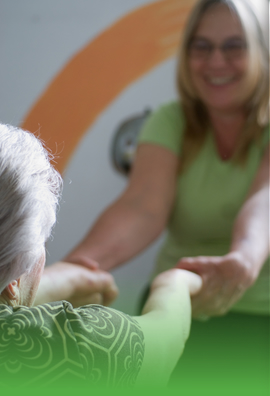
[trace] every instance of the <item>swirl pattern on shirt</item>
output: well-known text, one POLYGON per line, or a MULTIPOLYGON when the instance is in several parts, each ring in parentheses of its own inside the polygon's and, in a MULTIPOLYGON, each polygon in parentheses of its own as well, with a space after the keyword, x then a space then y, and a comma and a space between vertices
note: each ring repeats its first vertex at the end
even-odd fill
POLYGON ((20 386, 31 384, 57 384, 57 382, 99 385, 113 387, 134 385, 142 364, 144 355, 144 337, 139 325, 134 319, 119 311, 98 305, 89 305, 74 309, 70 303, 62 301, 30 308, 21 306, 14 308, 4 305, 0 305, 0 385, 11 385, 16 377, 20 386))

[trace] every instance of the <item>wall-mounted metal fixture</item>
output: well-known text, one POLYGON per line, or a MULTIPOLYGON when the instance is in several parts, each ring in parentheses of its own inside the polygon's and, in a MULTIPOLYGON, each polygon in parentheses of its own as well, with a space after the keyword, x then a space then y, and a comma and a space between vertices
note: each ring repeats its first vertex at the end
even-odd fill
POLYGON ((113 162, 115 168, 121 173, 127 176, 130 172, 135 156, 137 145, 138 135, 141 130, 143 125, 151 113, 151 110, 147 109, 143 113, 136 116, 132 117, 121 123, 114 133, 111 149, 112 162, 113 162))

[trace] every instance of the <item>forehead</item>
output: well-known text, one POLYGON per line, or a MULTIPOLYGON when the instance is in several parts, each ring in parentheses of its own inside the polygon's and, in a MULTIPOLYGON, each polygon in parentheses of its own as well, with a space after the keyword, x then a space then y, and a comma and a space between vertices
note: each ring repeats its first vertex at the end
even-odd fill
POLYGON ((237 15, 224 4, 218 4, 209 8, 202 16, 194 33, 195 36, 202 36, 211 40, 216 41, 222 41, 229 37, 235 36, 244 37, 244 33, 240 22, 237 15))

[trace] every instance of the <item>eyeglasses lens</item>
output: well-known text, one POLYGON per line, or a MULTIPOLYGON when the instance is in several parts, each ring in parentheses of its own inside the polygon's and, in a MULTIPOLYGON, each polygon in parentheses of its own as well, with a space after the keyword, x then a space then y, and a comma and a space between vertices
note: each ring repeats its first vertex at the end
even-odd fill
POLYGON ((220 46, 215 45, 209 41, 205 40, 196 40, 196 39, 190 42, 189 49, 189 53, 191 57, 202 59, 207 59, 211 56, 215 49, 221 50, 225 58, 231 60, 236 59, 243 56, 245 52, 246 48, 246 43, 241 40, 237 40, 235 41, 229 40, 225 42, 220 46))

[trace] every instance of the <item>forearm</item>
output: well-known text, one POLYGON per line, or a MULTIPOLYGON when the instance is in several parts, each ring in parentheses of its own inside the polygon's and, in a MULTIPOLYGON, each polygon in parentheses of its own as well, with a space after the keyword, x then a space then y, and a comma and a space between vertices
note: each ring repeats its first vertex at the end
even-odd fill
POLYGON ((130 259, 149 245, 162 231, 166 225, 174 201, 178 164, 179 160, 177 156, 168 149, 150 144, 141 144, 137 150, 136 157, 127 188, 120 198, 103 213, 85 238, 64 260, 87 266, 87 257, 97 261, 102 269, 108 270, 130 259))
POLYGON ((188 288, 183 279, 176 277, 165 285, 152 289, 149 297, 144 308, 142 316, 135 319, 137 319, 144 333, 145 341, 145 355, 141 371, 138 378, 138 385, 165 386, 178 360, 182 353, 189 333, 191 320, 191 306, 188 288))
POLYGON ((148 246, 161 232, 165 226, 165 222, 159 214, 141 207, 125 199, 119 199, 103 213, 81 243, 72 250, 65 259, 65 261, 77 262, 84 264, 85 259, 90 258, 97 261, 100 265, 100 269, 108 270, 127 261, 148 246))
POLYGON ((243 206, 236 220, 233 232, 231 248, 231 252, 239 252, 245 259, 248 266, 252 273, 252 277, 256 278, 262 266, 269 254, 269 188, 267 184, 265 186, 249 197, 243 206))

